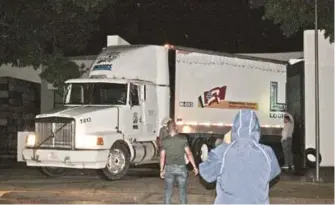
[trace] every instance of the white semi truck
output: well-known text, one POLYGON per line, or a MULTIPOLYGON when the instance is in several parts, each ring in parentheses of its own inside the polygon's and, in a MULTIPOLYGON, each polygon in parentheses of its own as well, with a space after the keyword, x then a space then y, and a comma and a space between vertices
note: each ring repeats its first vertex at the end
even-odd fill
MULTIPOLYGON (((64 108, 36 116, 35 133, 23 133, 26 137, 25 145, 18 148, 18 155, 21 155, 27 166, 39 167, 43 173, 49 176, 59 176, 64 174, 64 168, 87 169, 97 169, 107 180, 115 180, 122 179, 127 172, 130 165, 157 163, 158 152, 156 140, 159 134, 162 119, 169 116, 176 121, 179 131, 187 135, 194 155, 198 163, 206 159, 207 153, 214 145, 217 138, 221 137, 230 130, 232 121, 238 110, 244 108, 256 110, 262 127, 262 135, 280 135, 285 106, 286 62, 179 47, 170 46, 138 45, 114 45, 103 49, 91 67, 88 78, 73 79, 66 81, 66 92, 64 98, 64 108)), ((24 137, 19 136, 19 142, 24 137)))

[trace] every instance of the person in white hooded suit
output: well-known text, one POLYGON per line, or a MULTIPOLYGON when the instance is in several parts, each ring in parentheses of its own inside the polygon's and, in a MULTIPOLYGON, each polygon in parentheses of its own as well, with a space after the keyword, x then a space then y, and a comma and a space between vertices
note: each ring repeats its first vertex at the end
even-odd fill
POLYGON ((231 138, 228 143, 224 141, 218 146, 210 151, 208 159, 199 165, 200 176, 208 183, 216 182, 216 196, 214 204, 269 204, 269 192, 270 182, 281 173, 277 158, 272 148, 268 146, 259 143, 261 135, 261 128, 256 113, 252 110, 244 109, 239 111, 234 119, 231 134, 231 138))
POLYGON ((283 126, 281 137, 282 135, 281 142, 284 154, 285 165, 287 166, 289 170, 292 170, 293 162, 292 143, 292 139, 294 128, 294 121, 293 116, 288 113, 286 113, 284 117, 284 128, 283 126))

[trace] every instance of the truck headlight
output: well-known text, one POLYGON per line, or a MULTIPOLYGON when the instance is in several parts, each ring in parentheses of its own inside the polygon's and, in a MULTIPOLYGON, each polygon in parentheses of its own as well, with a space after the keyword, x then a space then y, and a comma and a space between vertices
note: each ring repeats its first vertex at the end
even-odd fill
POLYGON ((28 147, 32 147, 35 146, 36 141, 36 137, 35 134, 28 134, 30 135, 26 136, 26 143, 24 144, 28 147))

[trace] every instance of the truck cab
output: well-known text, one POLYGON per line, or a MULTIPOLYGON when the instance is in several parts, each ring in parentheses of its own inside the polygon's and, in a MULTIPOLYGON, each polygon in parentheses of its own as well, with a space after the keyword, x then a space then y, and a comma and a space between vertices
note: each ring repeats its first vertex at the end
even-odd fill
POLYGON ((93 64, 88 78, 71 79, 65 82, 64 107, 36 116, 35 125, 35 132, 26 136, 26 143, 23 152, 23 157, 28 166, 40 167, 41 171, 48 176, 57 176, 56 170, 60 168, 97 169, 106 179, 113 180, 122 178, 126 173, 130 164, 151 163, 157 158, 157 148, 156 139, 159 133, 161 119, 169 114, 169 101, 164 99, 169 99, 169 89, 168 76, 164 82, 165 62, 152 65, 150 63, 158 61, 167 55, 167 49, 162 46, 149 46, 135 47, 125 45, 104 49, 93 64), (151 55, 151 60, 147 63, 137 55, 142 53, 151 55))

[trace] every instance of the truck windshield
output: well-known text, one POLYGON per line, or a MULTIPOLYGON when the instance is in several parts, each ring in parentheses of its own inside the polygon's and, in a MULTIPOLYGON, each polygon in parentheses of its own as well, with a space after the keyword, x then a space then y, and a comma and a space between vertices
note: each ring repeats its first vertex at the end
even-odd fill
POLYGON ((67 93, 65 100, 65 104, 80 104, 113 105, 126 105, 127 99, 127 84, 107 83, 73 83, 67 86, 71 85, 71 89, 67 93))

